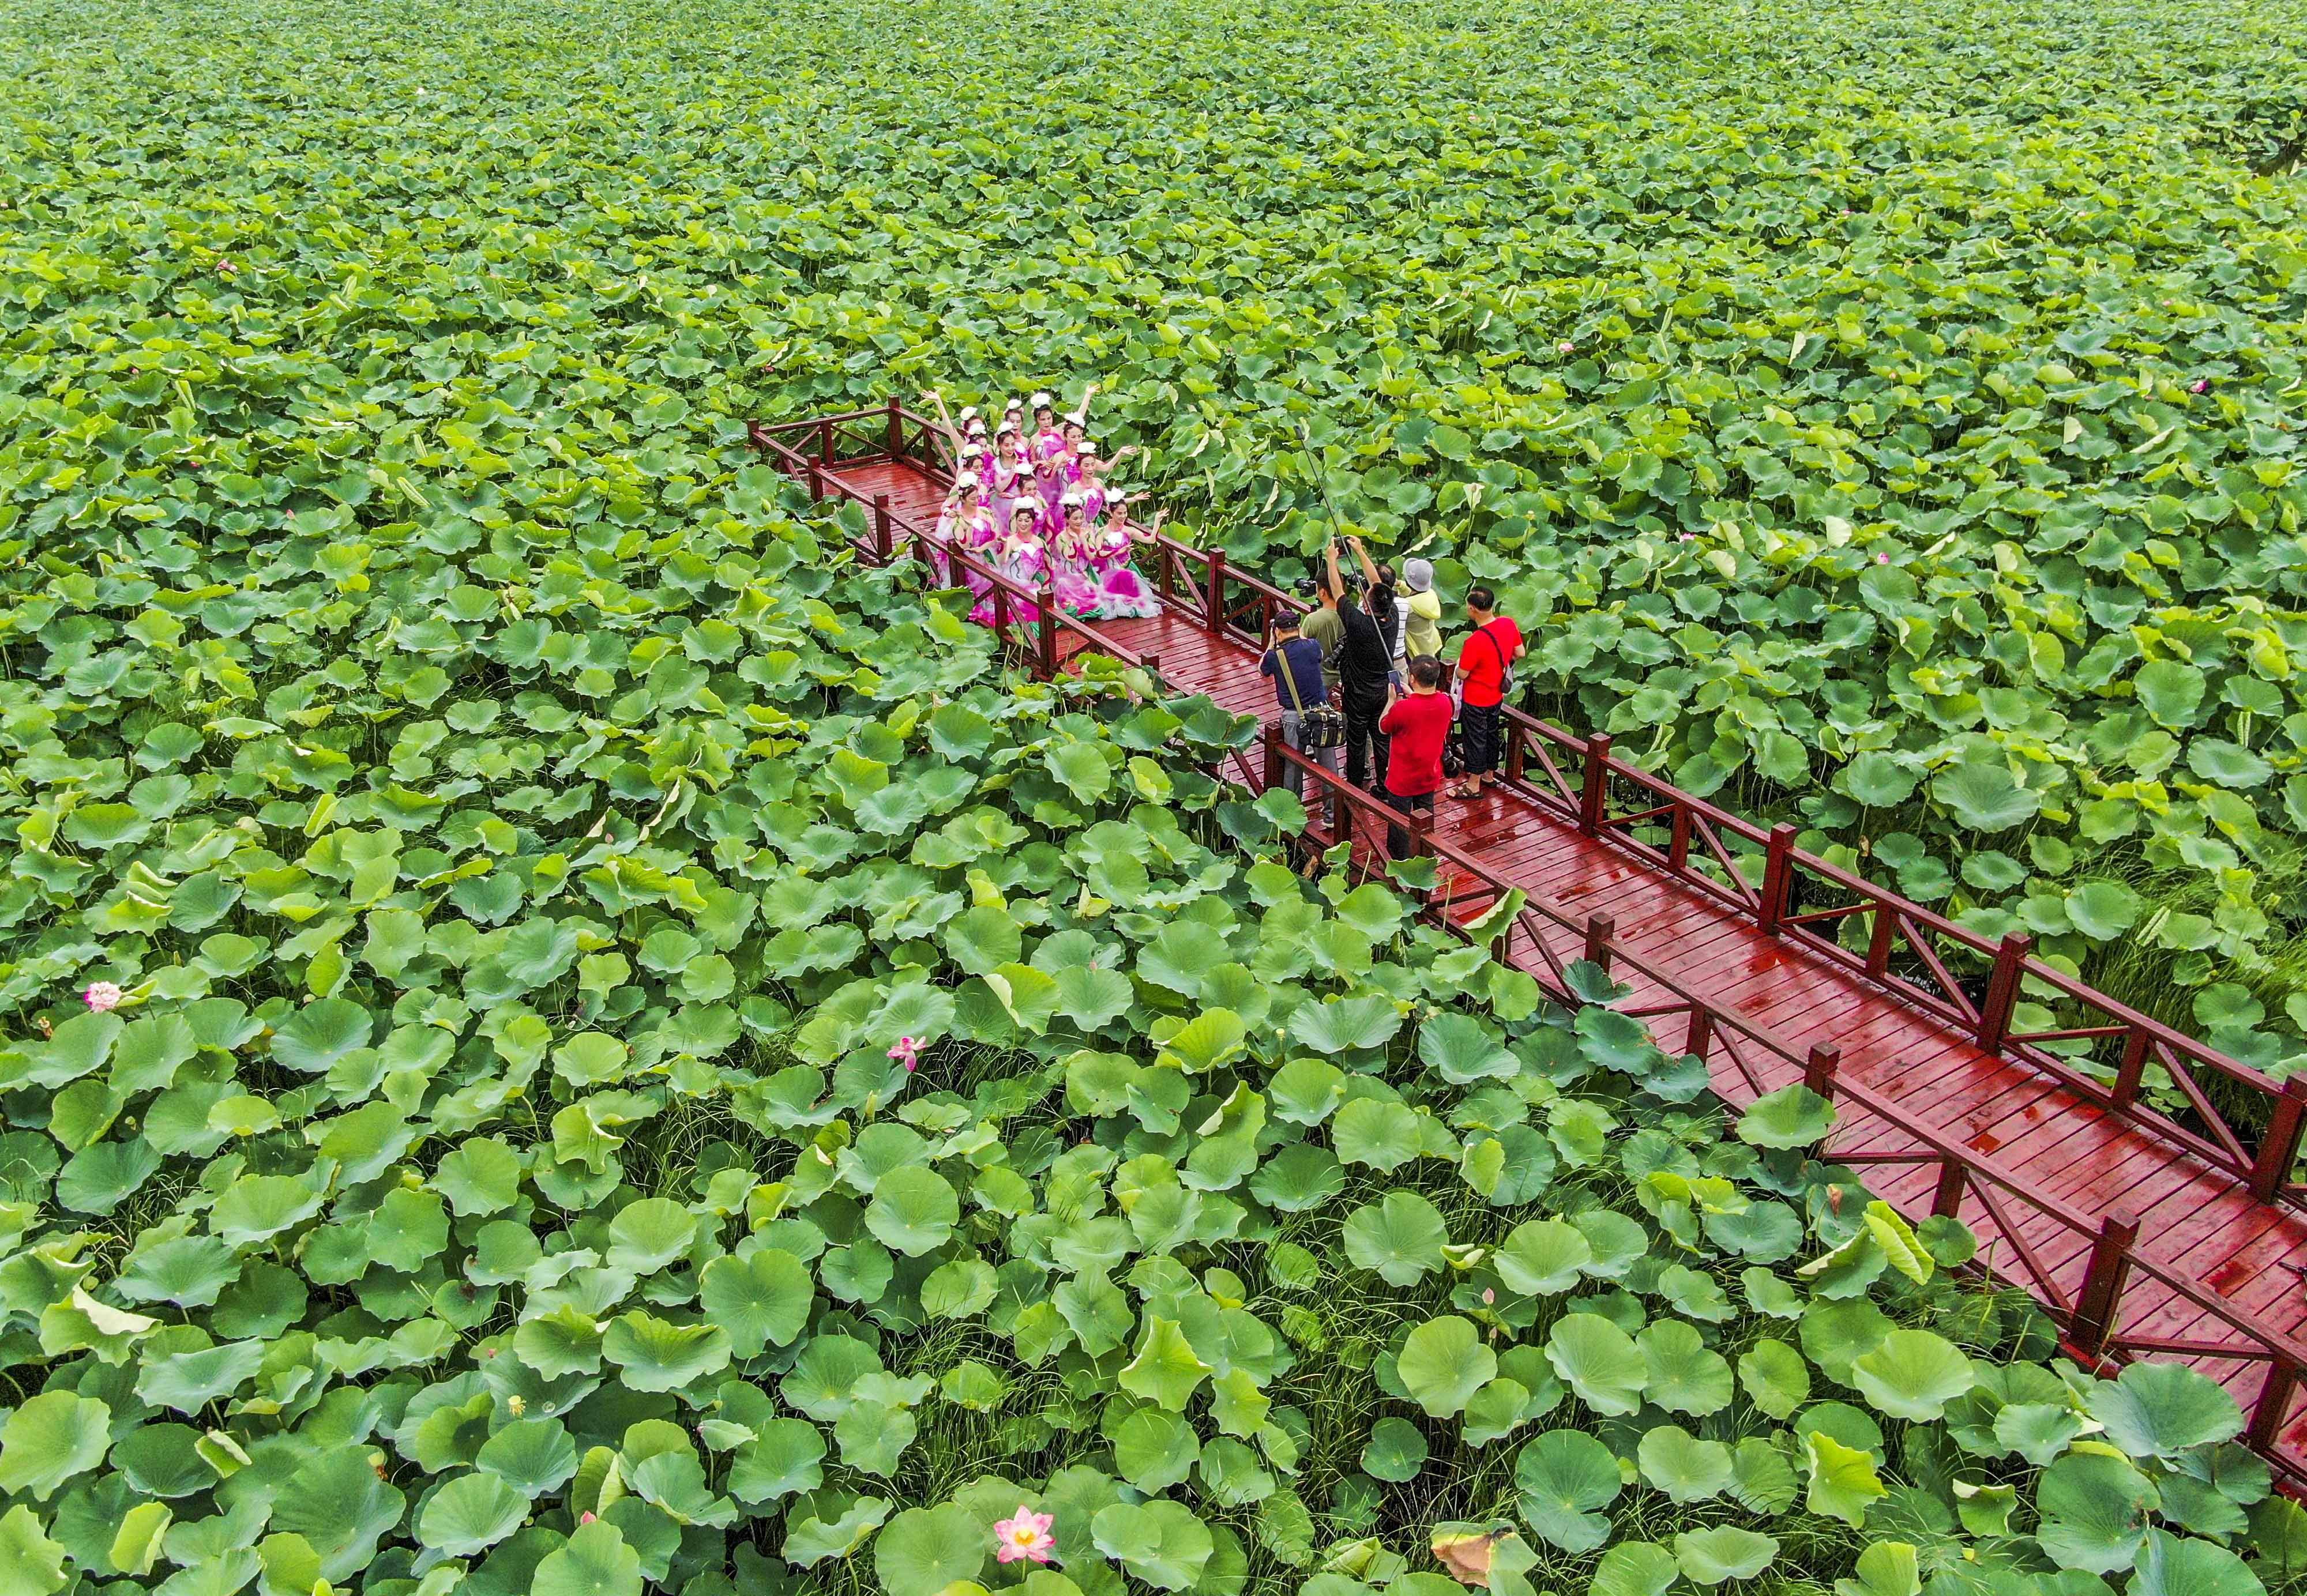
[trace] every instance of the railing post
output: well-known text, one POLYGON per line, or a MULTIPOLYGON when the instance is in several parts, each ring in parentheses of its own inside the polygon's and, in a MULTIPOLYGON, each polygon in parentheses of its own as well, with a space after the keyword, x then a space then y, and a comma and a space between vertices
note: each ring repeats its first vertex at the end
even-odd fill
POLYGON ((1055 602, 1052 587, 1045 583, 1040 590, 1037 606, 1037 675, 1040 679, 1052 679, 1057 672, 1055 602))
POLYGON ((2253 1197, 2262 1202, 2270 1202, 2286 1182, 2298 1155, 2303 1130, 2303 1111, 2307 1109, 2307 1079, 2294 1077, 2284 1081, 2280 1095, 2275 1098, 2269 1124, 2261 1140, 2253 1166, 2251 1187, 2253 1197))
POLYGON ((813 458, 807 458, 804 462, 806 469, 806 481, 812 503, 821 501, 825 496, 823 474, 818 462, 813 458))
POLYGON ((1615 918, 1608 914, 1596 913, 1589 917, 1585 925, 1583 955, 1587 961, 1596 964, 1607 975, 1609 969, 1612 957, 1611 946, 1615 932, 1615 918))
POLYGON ((818 424, 819 440, 819 450, 818 458, 820 464, 829 469, 834 462, 834 454, 832 425, 829 420, 820 420, 818 424))
POLYGON ((1891 948, 1895 921, 1889 900, 1884 897, 1874 901, 1866 967, 1868 975, 1879 977, 1887 972, 1891 948))
POLYGON ((1525 746, 1521 730, 1511 719, 1504 715, 1502 705, 1501 721, 1501 734, 1504 743, 1505 776, 1508 781, 1518 784, 1523 781, 1526 765, 1525 746))
POLYGON ((904 428, 902 405, 897 398, 892 397, 887 403, 887 451, 893 463, 904 458, 904 428))
POLYGON ((1683 1050, 1685 1054, 1696 1055, 1702 1063, 1711 1049, 1712 1028, 1712 1013, 1702 1003, 1694 1001, 1683 1050))
POLYGON ((1585 763, 1581 799, 1580 831, 1590 836, 1599 833, 1606 813, 1608 767, 1612 738, 1607 734, 1593 734, 1585 742, 1585 763))
POLYGON ((2114 1326, 2130 1265, 2130 1250, 2136 1240, 2140 1224, 2125 1208, 2109 1209, 2092 1244, 2087 1272, 2072 1311, 2068 1339, 2088 1360, 2098 1359, 2114 1326))
POLYGON ((2031 937, 2020 932, 2007 933, 1998 946, 1985 999, 1981 1004, 1977 1043, 1985 1053, 2000 1053, 2009 1035, 2011 1014, 2020 994, 2024 961, 2031 947, 2031 937))
POLYGON ((2133 1026, 2125 1033, 2123 1055, 2110 1093, 2110 1105, 2119 1109, 2126 1108, 2136 1100, 2141 1085, 2150 1044, 2150 1035, 2144 1027, 2133 1026))
POLYGON ((1205 600, 1205 627, 1214 636, 1223 629, 1223 586, 1225 573, 1225 554, 1221 549, 1210 550, 1208 586, 1205 600))
POLYGON ((2271 1450, 2278 1439, 2299 1378, 2298 1367, 2278 1353, 2272 1357, 2260 1395, 2253 1404, 2247 1439, 2250 1446, 2263 1454, 2271 1450))
POLYGON ((1281 750, 1282 745, 1278 723, 1269 721, 1265 725, 1263 738, 1264 766, 1263 790, 1273 790, 1283 784, 1284 762, 1281 750))
POLYGON ((1812 1046, 1806 1058, 1804 1070, 1803 1085, 1820 1097, 1831 1100, 1835 1076, 1840 1065, 1840 1049, 1832 1044, 1820 1043, 1812 1046))
POLYGON ((1687 804, 1677 800, 1673 807, 1671 839, 1669 851, 1669 869, 1677 875, 1686 871, 1690 842, 1691 815, 1687 804))
POLYGON ((879 562, 887 563, 893 554, 892 525, 889 497, 886 492, 874 495, 873 505, 876 553, 879 562))
POLYGON ((1935 1216, 1957 1217, 1967 1184, 1967 1173, 1963 1165, 1956 1158, 1950 1156, 1943 1159, 1932 1211, 1935 1216))
POLYGON ((1781 823, 1772 827, 1767 838, 1764 873, 1757 914, 1758 928, 1765 935, 1777 935, 1788 894, 1791 858, 1797 828, 1789 823, 1781 823))

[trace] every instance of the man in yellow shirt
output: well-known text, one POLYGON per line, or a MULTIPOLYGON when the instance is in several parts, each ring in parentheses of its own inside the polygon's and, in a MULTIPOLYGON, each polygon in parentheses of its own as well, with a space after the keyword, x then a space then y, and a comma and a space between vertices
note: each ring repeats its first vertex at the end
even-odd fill
POLYGON ((1443 649, 1439 624, 1442 612, 1441 601, 1433 588, 1433 564, 1425 559, 1410 559, 1402 566, 1405 611, 1403 635, 1403 653, 1410 659, 1439 655, 1443 649))

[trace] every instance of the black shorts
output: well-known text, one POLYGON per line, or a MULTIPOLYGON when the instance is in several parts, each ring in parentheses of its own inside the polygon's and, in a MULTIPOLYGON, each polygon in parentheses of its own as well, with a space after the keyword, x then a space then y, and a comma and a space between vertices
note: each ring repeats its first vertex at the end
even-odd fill
POLYGON ((1466 775, 1472 776, 1495 772, 1499 764, 1503 705, 1479 706, 1466 703, 1461 706, 1466 775))

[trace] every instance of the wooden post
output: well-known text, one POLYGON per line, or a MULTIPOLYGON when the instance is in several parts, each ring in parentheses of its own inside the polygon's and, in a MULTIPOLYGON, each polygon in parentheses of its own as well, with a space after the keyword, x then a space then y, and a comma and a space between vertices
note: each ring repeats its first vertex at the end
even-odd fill
POLYGON ((1888 898, 1877 898, 1874 907, 1866 969, 1868 975, 1879 977, 1887 972, 1895 926, 1893 914, 1888 898))
POLYGON ((1273 790, 1283 784, 1285 763, 1282 752, 1282 744, 1278 722, 1268 722, 1265 725, 1263 738, 1264 766, 1264 790, 1273 790))
POLYGON ((1414 813, 1402 816, 1410 841, 1408 851, 1404 858, 1414 859, 1425 856, 1430 849, 1429 832, 1431 822, 1428 816, 1414 813))
POLYGON ((2278 1353, 2272 1357, 2260 1395, 2253 1405, 2247 1438, 2249 1445, 2261 1453, 2270 1451, 2279 1438, 2299 1378, 2298 1367, 2278 1353))
POLYGON ((818 459, 822 465, 829 469, 834 462, 834 451, 832 424, 829 420, 820 420, 818 424, 819 439, 819 448, 818 459))
POLYGON ((805 460, 807 487, 812 502, 821 501, 825 496, 823 475, 817 461, 813 458, 805 460))
POLYGON ((1703 1062, 1711 1048, 1712 1028, 1712 1013, 1702 1003, 1694 1001, 1684 1046, 1684 1053, 1695 1055, 1703 1062))
POLYGON ((2270 1122, 2260 1144, 2251 1175, 2251 1189, 2255 1199, 2270 1203, 2287 1181, 2299 1152, 2303 1126, 2303 1110, 2307 1110, 2307 1080, 2295 1076, 2284 1081, 2280 1095, 2274 1099, 2270 1122))
POLYGON ((1757 913, 1758 928, 1765 935, 1777 935, 1788 894, 1791 857, 1797 830, 1790 823, 1781 823, 1772 827, 1767 838, 1764 875, 1757 913))
POLYGON ((1669 869, 1677 875, 1686 873, 1691 832, 1691 815, 1686 803, 1677 801, 1673 806, 1671 839, 1669 849, 1669 869))
POLYGON ((1501 733, 1504 743, 1505 778, 1510 782, 1520 783, 1523 781, 1526 766, 1525 745, 1521 729, 1510 719, 1504 715, 1502 705, 1501 721, 1501 733))
POLYGON ((873 507, 876 555, 879 563, 887 563, 893 554, 893 537, 889 496, 886 492, 874 495, 873 507))
POLYGON ((1581 807, 1580 831, 1590 836, 1599 834, 1607 808, 1608 766, 1612 739, 1608 734, 1594 734, 1586 738, 1584 768, 1581 807))
POLYGON ((1055 602, 1053 589, 1045 582, 1040 590, 1037 606, 1037 676, 1043 680, 1052 679, 1057 672, 1055 602))
POLYGON ((1225 556, 1222 550, 1214 550, 1210 551, 1208 586, 1205 600, 1205 627, 1213 636, 1223 630, 1223 588, 1225 571, 1225 556))
POLYGON ((1803 1085, 1822 1097, 1831 1099, 1835 1077, 1840 1063, 1840 1049, 1832 1044, 1820 1043, 1811 1046, 1805 1064, 1803 1085))
POLYGON ((2150 1035, 2144 1027, 2134 1026, 2125 1033, 2123 1056, 2110 1094, 2110 1105, 2118 1109, 2126 1108, 2137 1099, 2149 1051, 2150 1035))
POLYGON ((1967 1182, 1967 1171, 1958 1158, 1949 1156, 1943 1161, 1942 1171, 1934 1199, 1933 1214, 1939 1216, 1954 1217, 1958 1216, 1967 1182))
POLYGON ((1998 946, 1978 1023, 1977 1039, 1981 1049, 1991 1054, 2001 1052, 2009 1035, 2011 1014, 2020 994, 2023 963, 2031 947, 2031 937, 2022 933, 2007 933, 1998 946))
POLYGON ((898 399, 893 397, 887 403, 887 421, 886 445, 888 455, 893 463, 904 457, 904 425, 902 406, 898 399))
POLYGON ((2130 1264, 2130 1250, 2137 1237, 2139 1223, 2125 1208, 2115 1208, 2106 1213, 2092 1246, 2087 1272, 2072 1311, 2068 1340, 2089 1361, 2099 1357, 2114 1326, 2130 1264))
POLYGON ((1583 954, 1584 960, 1598 965, 1607 976, 1610 967, 1612 956, 1611 946, 1615 930, 1615 918, 1608 914, 1596 913, 1589 917, 1585 925, 1583 954))

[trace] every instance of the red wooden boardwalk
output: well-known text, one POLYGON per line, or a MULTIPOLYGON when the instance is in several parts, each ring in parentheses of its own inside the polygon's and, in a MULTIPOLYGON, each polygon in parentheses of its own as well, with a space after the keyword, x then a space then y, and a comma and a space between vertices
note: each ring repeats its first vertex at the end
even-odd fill
MULTIPOLYGON (((1957 1212, 1980 1236, 1985 1266, 2046 1302, 2076 1354, 2188 1361, 2229 1386, 2251 1418, 2251 1438, 2295 1480, 2307 1479, 2307 1414, 2294 1399, 2307 1311, 2307 1225, 2294 1177, 2302 1096, 2117 1005, 2029 958, 2022 942, 1990 948, 1909 903, 1790 849, 1790 830, 1769 833, 1670 789, 1591 742, 1524 719, 1513 738, 1514 786, 1471 802, 1444 798, 1428 841, 1441 865, 1433 910, 1463 924, 1485 914, 1511 886, 1528 906, 1480 926, 1517 963, 1558 992, 1565 962, 1599 951, 1664 1046, 1702 1055, 1717 1089, 1734 1104, 1804 1078, 1831 1091, 1841 1117, 1831 1151, 1909 1217, 1957 1212), (2180 1096, 2178 1119, 2148 1106, 2156 1086, 2180 1096)), ((1272 719, 1272 687, 1257 673, 1258 641, 1286 598, 1166 539, 1149 556, 1166 605, 1159 616, 1042 633, 1042 666, 1093 644, 1239 714, 1272 719)), ((932 529, 945 480, 924 428, 895 406, 860 440, 856 417, 757 431, 757 439, 820 490, 871 506, 868 550, 902 553, 932 529)), ((1228 772, 1256 783, 1273 769, 1267 754, 1228 772)))

